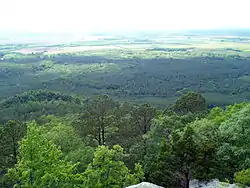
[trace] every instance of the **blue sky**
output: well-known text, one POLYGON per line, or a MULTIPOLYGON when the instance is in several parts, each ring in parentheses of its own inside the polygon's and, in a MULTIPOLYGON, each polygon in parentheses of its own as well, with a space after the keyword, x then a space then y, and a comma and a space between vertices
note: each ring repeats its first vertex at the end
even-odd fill
POLYGON ((229 28, 243 27, 250 28, 250 20, 249 15, 250 0, 1 0, 1 7, 0 16, 1 20, 0 31, 19 31, 42 32, 85 32, 96 31, 119 30, 134 30, 139 29, 162 30, 196 29, 229 28))

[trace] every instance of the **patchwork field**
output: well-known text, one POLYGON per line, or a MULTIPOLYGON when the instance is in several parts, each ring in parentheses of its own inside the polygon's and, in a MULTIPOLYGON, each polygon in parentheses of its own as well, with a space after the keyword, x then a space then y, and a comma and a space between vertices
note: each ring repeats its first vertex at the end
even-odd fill
POLYGON ((209 103, 217 104, 221 105, 238 102, 250 99, 249 93, 250 89, 249 77, 250 77, 250 40, 249 36, 241 35, 218 35, 209 33, 197 34, 156 34, 148 36, 134 36, 126 37, 122 36, 110 37, 97 37, 92 39, 76 41, 65 43, 43 44, 39 43, 25 44, 6 44, 2 43, 0 46, 0 96, 2 99, 25 91, 36 89, 46 89, 56 91, 62 91, 87 96, 106 93, 120 100, 129 100, 136 103, 149 102, 154 103, 155 105, 164 107, 172 103, 179 96, 189 91, 196 91, 204 94, 209 103))

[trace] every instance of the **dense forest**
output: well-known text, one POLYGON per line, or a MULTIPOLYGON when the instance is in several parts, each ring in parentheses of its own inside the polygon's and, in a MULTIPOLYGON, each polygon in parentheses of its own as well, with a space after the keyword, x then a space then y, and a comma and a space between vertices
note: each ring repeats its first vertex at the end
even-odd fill
POLYGON ((8 187, 63 187, 125 187, 143 181, 148 181, 166 187, 181 187, 188 188, 190 180, 195 179, 204 181, 218 178, 222 181, 244 185, 250 185, 250 164, 249 160, 250 152, 249 122, 250 104, 244 103, 208 109, 206 101, 202 95, 191 92, 182 96, 171 106, 164 110, 157 109, 148 103, 136 105, 125 102, 119 102, 114 100, 107 95, 102 95, 87 99, 48 91, 32 91, 11 98, 1 103, 1 107, 12 119, 7 121, 6 116, 1 116, 2 125, 0 130, 1 138, 1 187, 8 187))
POLYGON ((40 89, 57 91, 72 94, 76 94, 87 97, 102 94, 108 94, 113 98, 120 101, 129 101, 133 103, 142 103, 149 102, 155 106, 165 108, 173 103, 177 98, 186 93, 194 91, 203 94, 209 104, 218 105, 223 106, 249 100, 250 62, 249 51, 249 36, 227 37, 226 34, 217 36, 212 35, 208 33, 203 35, 185 33, 185 35, 175 34, 176 35, 165 34, 165 35, 130 37, 115 37, 101 40, 73 42, 68 44, 55 44, 51 45, 39 44, 10 44, 0 45, 0 99, 6 99, 6 97, 32 90, 40 89))
POLYGON ((0 187, 45 188, 74 188, 78 187, 89 188, 124 188, 145 181, 169 188, 188 188, 191 180, 207 181, 218 178, 223 184, 234 183, 242 187, 250 185, 250 109, 249 96, 250 64, 249 47, 250 37, 245 34, 239 37, 224 37, 205 33, 197 34, 187 33, 179 40, 179 34, 151 36, 147 33, 145 36, 125 38, 121 36, 102 40, 73 42, 69 44, 8 44, 0 45, 0 187))

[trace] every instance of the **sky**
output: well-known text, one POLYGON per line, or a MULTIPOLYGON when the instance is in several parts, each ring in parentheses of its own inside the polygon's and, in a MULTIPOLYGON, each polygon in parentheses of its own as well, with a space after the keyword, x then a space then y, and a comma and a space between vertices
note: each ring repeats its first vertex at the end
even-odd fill
POLYGON ((33 32, 81 32, 104 31, 116 30, 120 31, 127 30, 171 30, 194 29, 232 28, 250 28, 249 10, 250 4, 250 0, 1 0, 0 5, 1 5, 0 16, 1 21, 0 27, 0 31, 33 32))

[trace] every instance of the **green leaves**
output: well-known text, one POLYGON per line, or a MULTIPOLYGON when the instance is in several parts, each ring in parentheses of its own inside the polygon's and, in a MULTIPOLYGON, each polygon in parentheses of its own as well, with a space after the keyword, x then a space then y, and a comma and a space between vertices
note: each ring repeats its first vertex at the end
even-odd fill
POLYGON ((190 92, 184 95, 175 102, 175 104, 169 109, 179 114, 185 114, 189 112, 194 113, 201 113, 206 110, 207 110, 206 101, 204 97, 200 94, 192 92, 190 92))
POLYGON ((81 139, 72 126, 68 124, 64 121, 58 118, 51 116, 42 119, 49 121, 44 124, 46 128, 46 132, 45 130, 44 135, 48 140, 50 140, 58 146, 59 146, 61 151, 62 151, 62 157, 67 161, 71 161, 75 163, 80 162, 78 166, 78 170, 79 172, 83 172, 87 167, 87 166, 91 161, 93 157, 94 149, 86 144, 83 139, 81 139))
POLYGON ((86 107, 86 109, 83 115, 79 117, 79 119, 75 122, 75 126, 78 131, 79 135, 82 137, 88 137, 90 138, 92 142, 97 142, 97 145, 106 145, 110 136, 110 134, 117 130, 116 127, 116 123, 115 118, 117 118, 113 115, 116 108, 116 104, 115 103, 109 96, 105 95, 101 95, 91 99, 88 103, 86 107))
POLYGON ((16 120, 9 120, 5 125, 1 126, 0 127, 0 168, 11 167, 17 162, 18 148, 18 142, 24 135, 26 131, 26 124, 16 120))
POLYGON ((41 128, 36 126, 36 122, 32 122, 28 125, 27 134, 20 143, 20 152, 18 162, 14 168, 9 169, 8 174, 7 174, 11 179, 15 180, 18 187, 71 187, 74 182, 74 172, 78 164, 74 164, 65 161, 61 159, 62 153, 57 146, 47 139, 44 135, 44 130, 41 128))
MULTIPOLYGON (((27 133, 20 143, 19 156, 18 161, 14 168, 8 169, 8 177, 16 183, 15 187, 34 187, 38 188, 51 187, 59 187, 66 188, 75 186, 88 188, 97 187, 115 187, 119 188, 138 183, 143 179, 144 174, 140 165, 136 163, 134 173, 131 173, 122 160, 124 155, 123 150, 119 145, 116 145, 111 149, 105 146, 100 146, 95 150, 93 161, 88 166, 86 170, 82 173, 77 173, 77 168, 79 163, 72 164, 72 163, 62 159, 63 153, 49 138, 63 145, 64 145, 63 141, 56 137, 53 129, 57 130, 63 139, 63 131, 71 129, 65 125, 55 125, 50 132, 44 127, 38 127, 34 121, 28 124, 27 133), (62 128, 61 130, 57 128, 62 128)), ((72 156, 68 159, 73 159, 78 153, 71 148, 72 153, 67 154, 72 156)), ((88 156, 90 155, 86 153, 79 153, 88 156)), ((82 157, 76 156, 78 160, 82 157)), ((92 150, 85 150, 88 151, 92 150)))
POLYGON ((245 103, 238 103, 240 104, 231 105, 227 106, 225 110, 221 109, 223 108, 217 107, 213 108, 210 112, 208 116, 208 120, 209 119, 213 121, 218 125, 219 125, 230 118, 231 118, 232 115, 237 112, 244 108, 247 104, 245 103))
POLYGON ((249 115, 250 111, 250 104, 243 106, 243 108, 239 109, 230 116, 227 120, 223 122, 219 128, 221 145, 218 148, 217 154, 221 161, 224 166, 224 172, 230 181, 233 182, 234 173, 250 167, 250 136, 249 138, 250 132, 250 119, 249 115))
POLYGON ((138 133, 139 136, 139 134, 141 135, 145 134, 150 130, 151 124, 152 119, 155 117, 156 113, 156 109, 149 104, 147 103, 139 106, 137 106, 132 110, 132 114, 134 119, 135 129, 138 133))
POLYGON ((244 185, 250 186, 250 168, 248 168, 248 169, 240 171, 240 172, 235 173, 235 181, 244 185))
MULTIPOLYGON (((227 179, 231 182, 238 182, 242 184, 249 184, 250 150, 250 104, 245 103, 229 106, 225 110, 221 108, 214 108, 207 117, 202 119, 203 116, 198 116, 196 110, 200 108, 196 101, 186 101, 179 107, 187 111, 183 113, 161 113, 157 114, 156 109, 148 104, 134 106, 126 103, 119 105, 108 96, 104 95, 90 100, 78 121, 74 115, 60 118, 51 115, 39 118, 37 124, 34 120, 28 124, 27 133, 25 124, 17 121, 10 121, 4 126, 0 126, 1 146, 1 170, 12 167, 8 172, 8 177, 13 180, 17 187, 84 187, 88 188, 97 187, 111 187, 118 188, 132 185, 144 180, 144 172, 147 181, 166 187, 188 187, 190 179, 209 180, 214 178, 227 179), (129 153, 125 153, 123 148, 115 143, 121 143, 129 153), (69 124, 74 121, 74 126, 69 124), (23 140, 17 142, 24 136, 23 140), (94 141, 98 144, 90 143, 94 141)), ((199 105, 203 100, 195 94, 190 94, 185 100, 198 99, 199 105)))
POLYGON ((101 187, 99 188, 106 187, 110 187, 119 188, 138 183, 141 179, 143 179, 144 174, 140 165, 137 164, 135 167, 135 173, 133 174, 130 173, 129 169, 125 166, 124 162, 121 161, 123 156, 123 150, 119 145, 115 145, 112 149, 107 148, 109 147, 103 146, 99 146, 96 150, 93 161, 88 167, 86 171, 84 173, 85 178, 84 187, 88 188, 97 187, 101 187))
POLYGON ((219 145, 219 132, 218 127, 213 121, 206 119, 200 119, 202 120, 197 120, 191 123, 190 126, 192 126, 194 130, 195 138, 197 145, 196 162, 196 166, 194 172, 194 176, 196 179, 203 180, 208 180, 216 178, 218 174, 216 172, 218 171, 219 167, 216 154, 217 149, 219 145))

